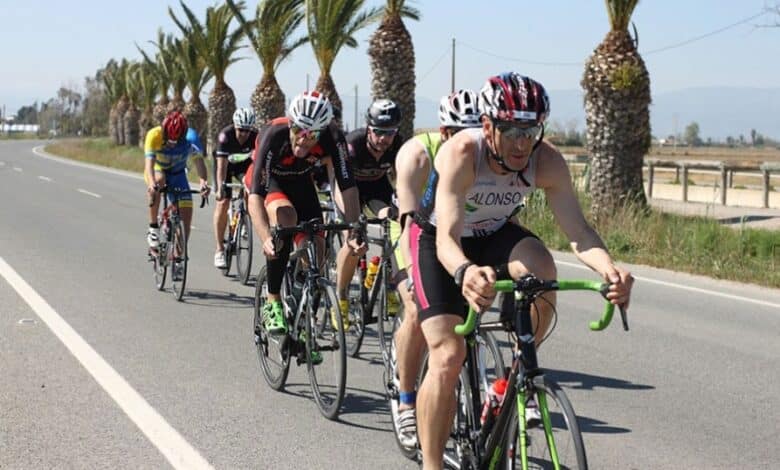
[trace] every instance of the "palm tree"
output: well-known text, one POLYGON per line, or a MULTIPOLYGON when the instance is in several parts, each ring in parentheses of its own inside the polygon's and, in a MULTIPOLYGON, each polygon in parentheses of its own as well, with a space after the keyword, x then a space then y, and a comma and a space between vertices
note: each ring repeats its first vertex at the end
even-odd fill
POLYGON ((141 106, 141 113, 139 121, 139 146, 143 147, 146 134, 148 130, 157 125, 162 119, 155 121, 154 114, 155 98, 159 88, 158 82, 159 76, 155 64, 145 60, 141 63, 136 71, 136 80, 138 84, 140 93, 139 102, 141 106))
POLYGON ((129 105, 128 98, 126 93, 127 89, 126 84, 127 74, 127 70, 130 64, 126 59, 122 59, 117 68, 115 78, 116 77, 119 94, 119 98, 116 105, 116 138, 115 143, 118 145, 125 145, 124 117, 129 105))
POLYGON ((118 118, 116 109, 119 98, 121 94, 120 89, 121 87, 117 75, 118 64, 114 59, 110 59, 104 68, 97 73, 104 86, 107 99, 110 104, 109 119, 109 137, 113 140, 116 145, 119 141, 117 131, 117 122, 118 118))
POLYGON ((189 126, 196 130, 199 136, 205 135, 207 130, 208 120, 207 110, 203 105, 200 99, 200 95, 203 88, 213 75, 197 52, 192 40, 186 36, 182 39, 175 39, 174 42, 177 52, 177 62, 188 88, 190 92, 190 99, 184 106, 182 112, 189 122, 189 126))
POLYGON ((137 76, 140 63, 136 62, 132 62, 128 66, 125 73, 125 87, 128 105, 123 117, 124 119, 124 144, 130 146, 137 146, 139 141, 139 124, 140 112, 137 106, 140 100, 141 91, 137 76))
MULTIPOLYGON (((364 11, 360 11, 364 4, 364 0, 306 0, 306 13, 309 38, 320 69, 320 74, 315 89, 325 94, 336 107, 342 108, 342 103, 338 94, 330 73, 333 64, 338 53, 343 46, 355 48, 358 44, 353 35, 360 30, 380 18, 382 9, 374 7, 364 11)), ((341 120, 337 120, 336 125, 341 126, 341 120)))
POLYGON ((172 35, 165 35, 160 27, 157 36, 157 42, 149 41, 158 48, 153 61, 136 43, 136 46, 143 57, 145 62, 153 72, 158 89, 159 99, 154 105, 152 111, 152 118, 155 126, 160 124, 166 115, 169 102, 168 91, 170 89, 172 80, 172 69, 176 65, 170 64, 165 60, 165 54, 162 50, 168 42, 172 42, 172 35))
MULTIPOLYGON (((214 87, 209 95, 208 104, 209 109, 208 116, 207 146, 209 155, 215 149, 217 136, 224 127, 231 123, 233 114, 236 108, 234 91, 225 83, 225 74, 228 67, 240 59, 234 56, 241 47, 239 43, 242 37, 242 32, 240 28, 230 30, 233 14, 229 6, 223 4, 217 7, 207 7, 205 23, 202 24, 184 2, 180 0, 180 4, 190 24, 185 25, 178 19, 169 6, 169 13, 171 17, 188 40, 193 48, 215 79, 214 87)), ((243 1, 238 4, 243 9, 243 1)))
POLYGON ((368 52, 372 74, 372 94, 374 98, 389 98, 399 105, 402 111, 402 120, 400 128, 401 135, 407 137, 412 136, 414 131, 415 103, 415 55, 411 37, 402 20, 402 17, 420 20, 420 11, 406 5, 406 0, 387 0, 382 20, 379 26, 370 38, 368 52))
POLYGON ((231 0, 226 0, 242 28, 243 33, 249 40, 263 67, 263 74, 251 97, 251 103, 257 115, 258 121, 263 122, 285 114, 285 97, 275 77, 275 72, 279 65, 297 48, 309 40, 305 37, 293 40, 292 35, 305 17, 302 8, 303 0, 261 0, 257 7, 255 19, 250 22, 246 21, 240 8, 231 0))
POLYGON ((611 30, 597 47, 587 61, 581 84, 585 92, 584 96, 587 130, 587 149, 591 156, 590 185, 593 212, 597 216, 607 215, 617 206, 631 202, 643 207, 647 204, 642 181, 642 166, 644 156, 650 148, 651 138, 649 115, 649 105, 651 101, 649 76, 646 67, 628 30, 630 17, 639 0, 606 0, 611 30))

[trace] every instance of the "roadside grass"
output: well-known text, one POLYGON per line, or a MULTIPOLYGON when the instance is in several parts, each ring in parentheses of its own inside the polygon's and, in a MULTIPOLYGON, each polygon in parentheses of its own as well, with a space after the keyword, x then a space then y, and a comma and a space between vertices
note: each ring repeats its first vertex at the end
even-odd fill
MULTIPOLYGON (((703 275, 720 279, 751 283, 780 289, 780 231, 745 228, 735 229, 723 226, 713 219, 702 217, 689 217, 665 213, 655 210, 643 211, 630 207, 619 209, 607 220, 594 222, 588 210, 590 205, 586 195, 580 193, 580 202, 593 226, 601 236, 614 258, 620 261, 703 275)), ((542 192, 536 192, 528 199, 520 217, 521 222, 543 240, 548 247, 563 251, 571 251, 568 240, 556 224, 542 192)))
POLYGON ((144 165, 144 156, 141 147, 115 146, 110 138, 95 138, 75 139, 59 139, 45 146, 44 150, 55 155, 89 163, 140 173, 143 173, 144 165))
POLYGON ((0 132, 0 140, 26 140, 37 139, 41 138, 35 133, 27 132, 15 132, 11 133, 7 132, 0 132))
MULTIPOLYGON (((608 219, 593 225, 615 258, 620 261, 703 275, 721 279, 752 283, 780 289, 780 231, 775 231, 745 228, 734 230, 706 217, 687 217, 653 210, 641 211, 628 207, 617 211, 608 219)), ((114 146, 108 138, 90 139, 61 139, 46 146, 45 150, 56 155, 96 164, 142 173, 144 160, 142 149, 136 147, 114 146)), ((542 192, 536 192, 527 199, 525 208, 520 215, 521 222, 535 233, 552 249, 570 251, 568 240, 556 224, 542 192)), ((580 192, 580 202, 589 220, 593 220, 589 211, 590 204, 586 193, 580 192)), ((582 177, 576 172, 572 171, 575 180, 582 177)))

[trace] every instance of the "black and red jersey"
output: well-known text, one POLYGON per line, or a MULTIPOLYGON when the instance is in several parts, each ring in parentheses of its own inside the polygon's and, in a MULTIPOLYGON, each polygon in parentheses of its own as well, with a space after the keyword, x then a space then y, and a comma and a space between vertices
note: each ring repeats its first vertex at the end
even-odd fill
POLYGON ((386 175, 388 171, 394 168, 396 156, 404 140, 398 135, 396 135, 391 145, 378 160, 372 155, 367 147, 367 141, 368 137, 366 128, 358 128, 349 133, 346 137, 349 153, 349 163, 351 167, 356 181, 375 181, 380 179, 386 175))

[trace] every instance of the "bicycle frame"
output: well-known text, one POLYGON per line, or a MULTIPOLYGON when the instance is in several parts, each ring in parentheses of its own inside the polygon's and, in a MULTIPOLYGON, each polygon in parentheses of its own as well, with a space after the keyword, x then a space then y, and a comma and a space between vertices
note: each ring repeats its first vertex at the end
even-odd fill
MULTIPOLYGON (((543 373, 538 364, 530 311, 536 297, 547 291, 562 290, 593 290, 605 296, 610 285, 595 281, 575 280, 541 281, 532 276, 526 276, 517 281, 509 280, 496 281, 494 289, 498 292, 514 292, 516 313, 513 331, 519 347, 513 352, 513 361, 507 377, 508 383, 504 403, 494 422, 486 421, 485 426, 479 426, 473 418, 471 430, 477 430, 476 447, 472 450, 476 468, 494 468, 511 443, 506 442, 510 424, 517 413, 519 444, 523 469, 527 467, 525 404, 528 394, 536 393, 551 459, 556 469, 559 464, 545 392, 536 389, 535 382, 542 380, 543 373)), ((481 405, 478 390, 478 375, 473 365, 478 363, 474 347, 467 350, 467 362, 469 373, 469 388, 472 392, 472 410, 480 409, 481 405)), ((478 315, 470 308, 466 321, 455 328, 456 333, 466 336, 466 341, 472 341, 479 326, 478 315)), ((612 318, 615 306, 607 301, 601 319, 589 323, 590 330, 601 331, 608 326, 612 318)), ((621 309, 624 330, 628 330, 625 312, 621 309)))

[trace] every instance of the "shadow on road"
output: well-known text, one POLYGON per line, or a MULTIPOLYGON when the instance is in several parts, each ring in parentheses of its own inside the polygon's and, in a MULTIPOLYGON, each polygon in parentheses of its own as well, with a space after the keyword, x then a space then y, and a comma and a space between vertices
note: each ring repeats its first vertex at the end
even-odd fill
POLYGON ((231 292, 208 290, 187 290, 182 301, 189 304, 211 307, 228 308, 242 309, 254 306, 254 297, 237 295, 231 292))
POLYGON ((566 388, 585 390, 592 390, 598 387, 615 389, 636 390, 651 390, 655 388, 654 386, 642 384, 637 384, 624 380, 616 378, 599 376, 583 373, 570 371, 551 369, 544 369, 547 376, 551 378, 562 386, 566 388))

